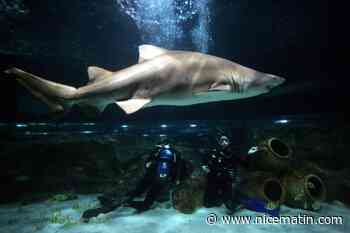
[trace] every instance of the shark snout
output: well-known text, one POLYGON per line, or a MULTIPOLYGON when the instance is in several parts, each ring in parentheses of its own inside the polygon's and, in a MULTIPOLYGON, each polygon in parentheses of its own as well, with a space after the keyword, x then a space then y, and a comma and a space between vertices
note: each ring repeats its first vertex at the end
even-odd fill
POLYGON ((265 79, 265 84, 264 86, 265 92, 268 92, 284 83, 287 80, 284 78, 276 75, 268 74, 265 79))
POLYGON ((271 85, 268 86, 278 86, 284 83, 286 80, 285 78, 275 75, 269 75, 269 79, 271 80, 270 83, 271 85))
POLYGON ((280 76, 275 75, 271 74, 266 75, 268 76, 268 78, 275 81, 284 82, 286 79, 280 76))
POLYGON ((278 77, 280 81, 281 84, 285 82, 286 80, 286 79, 282 77, 278 77))

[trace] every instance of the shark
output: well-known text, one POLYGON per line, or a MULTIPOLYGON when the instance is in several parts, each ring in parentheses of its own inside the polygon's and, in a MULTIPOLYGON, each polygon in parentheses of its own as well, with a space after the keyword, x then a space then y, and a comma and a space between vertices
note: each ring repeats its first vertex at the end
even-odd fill
POLYGON ((164 105, 175 106, 185 106, 223 101, 231 101, 258 96, 269 92, 286 81, 283 77, 258 71, 223 58, 208 54, 193 51, 171 50, 148 44, 138 46, 139 52, 138 63, 117 71, 111 71, 95 66, 88 66, 87 71, 89 80, 85 86, 75 87, 51 81, 27 72, 15 67, 3 71, 12 76, 35 96, 46 103, 52 112, 67 112, 73 105, 90 106, 96 107, 101 113, 108 104, 115 103, 127 114, 131 114, 145 108, 164 105))

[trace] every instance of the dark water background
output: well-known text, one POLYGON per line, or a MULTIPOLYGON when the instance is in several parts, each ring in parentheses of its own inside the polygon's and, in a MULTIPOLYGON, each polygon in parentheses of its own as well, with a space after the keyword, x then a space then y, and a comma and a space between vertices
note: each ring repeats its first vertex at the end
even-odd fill
MULTIPOLYGON (((183 107, 160 107, 145 109, 129 116, 125 114, 115 105, 110 105, 101 116, 85 117, 76 110, 60 121, 77 121, 92 120, 97 121, 156 120, 196 119, 200 120, 233 119, 257 119, 268 116, 316 114, 321 116, 330 114, 343 115, 347 106, 339 103, 350 96, 347 90, 348 81, 334 69, 335 60, 334 51, 345 46, 341 43, 330 43, 330 1, 255 1, 251 0, 237 1, 224 0, 211 2, 211 41, 208 53, 228 59, 260 71, 276 74, 286 78, 288 83, 275 95, 227 102, 205 104, 183 107)), ((88 80, 86 70, 89 65, 96 65, 107 69, 118 70, 136 63, 138 56, 137 46, 142 43, 140 33, 132 19, 120 10, 113 0, 93 1, 61 1, 53 3, 42 0, 22 1, 25 13, 0 9, 1 30, 0 47, 0 70, 16 66, 50 80, 74 86, 83 86, 88 80)), ((46 106, 13 80, 1 80, 1 85, 7 92, 1 91, 1 100, 9 106, 1 111, 0 120, 5 121, 44 121, 48 119, 46 106)), ((194 46, 188 40, 176 41, 176 48, 193 50, 194 46)), ((192 21, 183 26, 191 29, 192 21)))
MULTIPOLYGON (((296 162, 308 161, 336 173, 342 170, 341 179, 329 179, 330 183, 342 180, 347 182, 346 191, 341 191, 346 197, 349 192, 349 159, 347 155, 349 142, 349 126, 346 114, 349 96, 346 66, 339 65, 335 51, 345 50, 348 45, 343 32, 346 27, 337 32, 330 25, 330 1, 228 0, 212 0, 210 7, 210 41, 207 52, 257 70, 281 76, 287 79, 286 83, 269 94, 247 99, 182 107, 157 107, 144 109, 128 116, 114 104, 109 105, 101 115, 84 115, 79 108, 74 108, 67 116, 57 119, 49 116, 47 106, 35 98, 14 80, 0 73, 0 154, 2 158, 0 166, 2 180, 6 181, 0 200, 4 202, 18 200, 30 193, 41 192, 58 192, 71 189, 88 193, 104 192, 112 187, 108 179, 115 179, 123 167, 119 162, 140 161, 140 153, 150 149, 163 137, 170 136, 189 159, 201 159, 198 150, 215 147, 215 138, 218 128, 227 130, 232 141, 240 145, 252 145, 266 138, 275 137, 283 139, 295 150, 296 162), (331 36, 337 40, 331 42, 331 36)), ((115 0, 62 0, 58 1, 36 0, 1 0, 0 5, 0 71, 15 66, 49 80, 77 87, 84 86, 88 82, 87 67, 92 65, 115 71, 137 63, 138 57, 138 46, 143 43, 143 36, 132 18, 117 5, 115 0)), ((196 15, 189 20, 183 22, 184 38, 174 40, 174 48, 181 50, 197 50, 196 42, 186 35, 201 18, 196 15)), ((346 14, 337 14, 346 18, 346 14)), ((174 0, 178 5, 181 0, 174 0)))

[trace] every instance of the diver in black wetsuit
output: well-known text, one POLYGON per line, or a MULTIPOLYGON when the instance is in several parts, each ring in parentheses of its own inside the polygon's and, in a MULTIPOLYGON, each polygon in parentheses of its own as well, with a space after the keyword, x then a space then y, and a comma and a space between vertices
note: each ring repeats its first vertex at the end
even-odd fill
POLYGON ((236 186, 238 181, 237 172, 238 165, 248 166, 248 160, 246 160, 246 157, 241 156, 241 149, 233 146, 228 137, 223 135, 218 141, 219 146, 217 149, 213 149, 207 156, 202 167, 207 174, 207 185, 204 200, 204 205, 207 207, 219 206, 224 203, 226 207, 231 213, 239 208, 238 191, 236 186))
POLYGON ((146 172, 142 180, 140 181, 135 190, 128 193, 122 202, 114 203, 113 197, 103 196, 98 197, 102 207, 88 210, 83 213, 82 219, 87 222, 92 217, 94 217, 101 213, 107 213, 123 205, 136 208, 139 213, 150 208, 156 199, 162 194, 170 189, 172 185, 181 183, 179 182, 184 179, 186 175, 186 167, 184 162, 181 157, 180 152, 176 151, 167 141, 157 145, 146 160, 145 163, 146 172), (147 192, 144 201, 135 201, 132 199, 146 192, 147 192))

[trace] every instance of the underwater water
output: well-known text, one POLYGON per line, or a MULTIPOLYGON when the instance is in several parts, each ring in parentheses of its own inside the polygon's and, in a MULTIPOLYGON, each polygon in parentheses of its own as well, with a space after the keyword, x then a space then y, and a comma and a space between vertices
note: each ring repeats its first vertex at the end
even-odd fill
POLYGON ((333 66, 336 62, 331 52, 343 46, 342 42, 331 43, 329 37, 329 1, 182 0, 113 0, 87 1, 73 0, 50 1, 0 0, 0 81, 4 91, 0 92, 1 105, 0 116, 0 232, 30 233, 34 232, 51 233, 151 232, 160 233, 185 232, 310 232, 348 232, 350 216, 350 172, 348 151, 350 129, 344 101, 350 98, 346 76, 338 74, 333 66), (170 86, 185 77, 203 81, 197 91, 195 82, 170 86), (118 76, 119 69, 124 75, 139 81, 120 87, 114 84, 126 80, 123 75, 118 76), (153 98, 166 105, 146 107, 153 98), (149 90, 165 90, 164 95, 151 95, 149 90), (221 145, 222 136, 227 136, 229 147, 221 145), (229 61, 239 64, 237 69, 229 70, 229 61), (11 67, 16 67, 41 78, 19 72, 11 67), (79 91, 97 86, 84 96, 79 91), (141 97, 131 99, 129 93, 141 93, 141 97), (198 53, 217 56, 213 61, 198 53), (181 91, 191 89, 191 95, 181 95, 181 91), (180 59, 171 51, 180 49, 180 59), (200 104, 190 104, 193 96, 200 104), (155 47, 139 47, 148 43, 155 47), (173 60, 157 59, 162 56, 173 60), (243 80, 249 84, 245 90, 243 80), (221 82, 230 79, 230 83, 221 82))
MULTIPOLYGON (((70 123, 66 122, 29 122, 5 123, 0 124, 2 165, 1 174, 4 180, 1 198, 1 231, 30 232, 88 232, 131 231, 162 232, 183 231, 206 232, 217 231, 230 232, 234 229, 245 231, 265 232, 268 225, 278 231, 296 230, 301 232, 308 231, 310 226, 319 231, 347 232, 349 217, 349 192, 350 172, 348 166, 348 157, 344 156, 349 140, 349 127, 336 116, 321 117, 316 115, 285 115, 254 120, 182 121, 155 121, 147 124, 133 121, 108 124, 93 122, 70 123), (314 190, 314 199, 302 198, 303 203, 295 203, 288 197, 280 205, 278 216, 289 216, 319 219, 325 216, 329 224, 297 222, 266 225, 270 223, 243 222, 249 220, 224 220, 225 216, 244 216, 251 219, 269 216, 257 209, 244 208, 231 215, 227 215, 225 205, 208 208, 197 202, 194 206, 185 202, 182 206, 172 197, 156 201, 148 211, 138 213, 131 207, 121 207, 91 219, 88 224, 81 221, 84 211, 100 206, 97 197, 105 193, 113 194, 116 198, 122 198, 127 190, 133 189, 144 174, 143 167, 144 160, 157 143, 166 138, 192 166, 191 179, 203 176, 200 168, 204 157, 209 150, 215 147, 218 132, 225 132, 235 145, 240 145, 243 154, 251 147, 272 138, 278 138, 292 149, 292 159, 286 167, 281 163, 282 173, 271 166, 270 161, 258 162, 243 175, 249 178, 258 171, 272 173, 273 177, 285 182, 292 178, 291 171, 301 175, 315 176, 318 189, 314 190), (214 213, 218 221, 214 224, 206 222, 214 213), (305 203, 316 205, 315 209, 309 209, 305 203), (239 223, 230 223, 226 221, 244 221, 239 223), (316 195, 326 195, 321 198, 316 195)), ((276 188, 266 185, 263 189, 279 200, 282 194, 276 188)), ((298 179, 279 186, 283 192, 288 192, 289 188, 298 185, 298 179)), ((275 150, 283 155, 283 145, 276 144, 275 150)), ((247 189, 261 192, 259 185, 247 189)))

